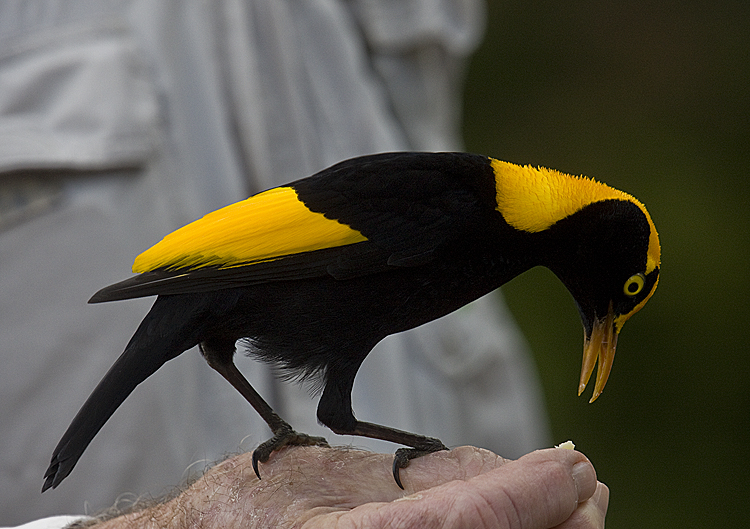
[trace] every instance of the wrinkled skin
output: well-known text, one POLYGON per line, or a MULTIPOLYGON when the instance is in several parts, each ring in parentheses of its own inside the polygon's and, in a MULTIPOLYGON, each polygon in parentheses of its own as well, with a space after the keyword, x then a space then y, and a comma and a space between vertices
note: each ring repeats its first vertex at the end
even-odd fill
POLYGON ((609 494, 607 487, 597 481, 594 467, 581 453, 572 450, 551 449, 534 452, 514 461, 504 459, 488 451, 472 447, 463 447, 435 453, 415 460, 402 473, 403 491, 398 488, 391 477, 392 456, 356 450, 321 447, 293 447, 276 452, 267 463, 261 465, 263 480, 258 480, 251 467, 251 453, 242 454, 220 462, 174 499, 139 512, 110 520, 102 525, 112 527, 219 527, 386 528, 402 528, 603 529, 609 494))

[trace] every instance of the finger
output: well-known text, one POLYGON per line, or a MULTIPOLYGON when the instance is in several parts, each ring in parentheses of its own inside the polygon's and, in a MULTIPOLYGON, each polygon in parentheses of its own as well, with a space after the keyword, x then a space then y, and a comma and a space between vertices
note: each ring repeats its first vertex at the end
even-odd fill
POLYGON ((607 486, 602 483, 598 483, 596 490, 592 497, 580 504, 568 520, 564 522, 555 529, 603 529, 605 526, 605 519, 607 511, 609 498, 609 490, 607 486))
POLYGON ((480 498, 486 501, 486 505, 497 518, 496 525, 512 529, 531 528, 547 528, 556 526, 568 519, 576 510, 578 505, 589 499, 596 491, 597 483, 595 470, 589 461, 579 452, 560 449, 550 449, 534 452, 492 471, 474 478, 469 482, 482 492, 480 498))

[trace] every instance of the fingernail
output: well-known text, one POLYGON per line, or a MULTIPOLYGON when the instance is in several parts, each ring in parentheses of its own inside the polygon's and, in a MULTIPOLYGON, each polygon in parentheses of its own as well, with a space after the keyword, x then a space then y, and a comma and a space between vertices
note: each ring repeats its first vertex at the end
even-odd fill
POLYGON ((592 496, 596 489, 597 484, 596 475, 592 465, 588 462, 583 461, 574 465, 572 469, 572 476, 574 480, 578 496, 578 502, 584 501, 592 496))
POLYGON ((598 482, 596 491, 592 499, 593 499, 604 516, 606 516, 608 508, 609 494, 609 490, 607 486, 598 482))

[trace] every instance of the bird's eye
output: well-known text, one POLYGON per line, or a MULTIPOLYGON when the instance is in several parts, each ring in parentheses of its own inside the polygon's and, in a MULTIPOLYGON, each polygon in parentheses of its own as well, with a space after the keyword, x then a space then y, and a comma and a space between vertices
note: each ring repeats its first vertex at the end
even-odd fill
POLYGON ((634 296, 641 292, 644 286, 645 282, 645 276, 641 272, 630 277, 625 283, 623 288, 624 294, 630 297, 634 296))

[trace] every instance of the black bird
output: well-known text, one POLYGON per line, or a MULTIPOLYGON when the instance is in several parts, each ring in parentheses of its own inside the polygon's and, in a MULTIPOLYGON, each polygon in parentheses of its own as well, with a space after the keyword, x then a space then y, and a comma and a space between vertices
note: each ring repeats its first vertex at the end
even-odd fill
POLYGON ((585 336, 584 357, 579 388, 581 394, 598 358, 599 368, 592 402, 602 391, 610 371, 618 334, 624 322, 644 305, 654 291, 659 277, 660 249, 657 232, 645 207, 632 196, 589 179, 464 153, 401 153, 369 155, 344 161, 307 178, 269 190, 212 213, 172 233, 137 258, 132 269, 139 275, 100 290, 89 301, 93 303, 155 295, 159 296, 119 358, 91 394, 54 450, 42 490, 56 487, 68 475, 95 435, 130 393, 161 366, 197 344, 209 365, 225 377, 252 405, 272 429, 273 437, 254 450, 254 468, 286 444, 326 444, 324 439, 296 433, 249 384, 232 362, 237 340, 246 339, 251 354, 303 377, 318 377, 323 387, 317 418, 335 433, 377 438, 408 446, 396 451, 394 478, 412 457, 447 448, 438 440, 355 419, 351 405, 351 391, 358 368, 376 343, 391 334, 410 329, 454 311, 536 265, 550 268, 571 292, 581 314, 585 336))

